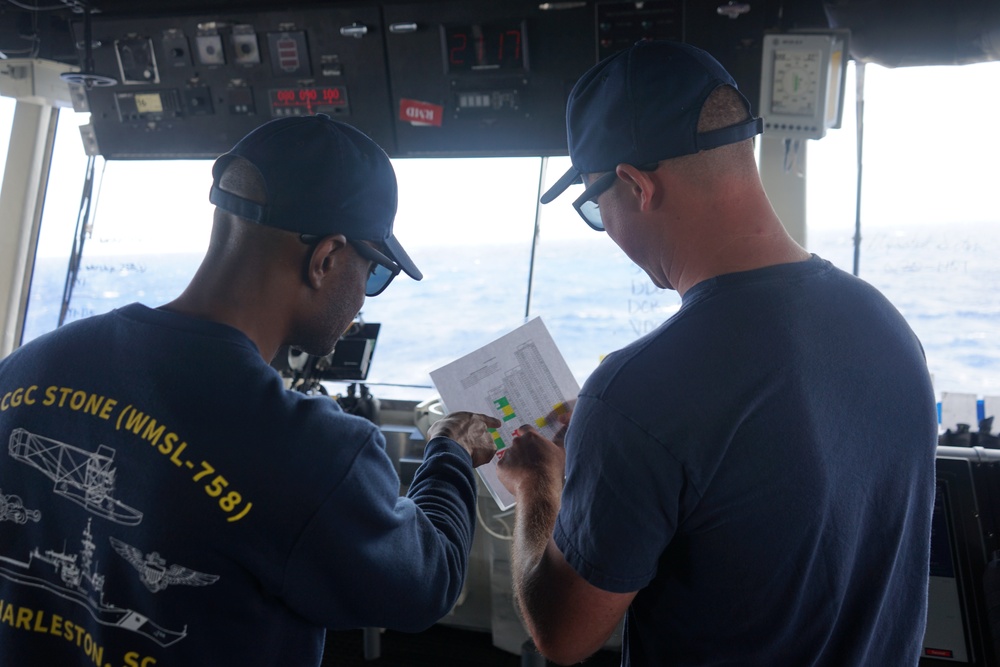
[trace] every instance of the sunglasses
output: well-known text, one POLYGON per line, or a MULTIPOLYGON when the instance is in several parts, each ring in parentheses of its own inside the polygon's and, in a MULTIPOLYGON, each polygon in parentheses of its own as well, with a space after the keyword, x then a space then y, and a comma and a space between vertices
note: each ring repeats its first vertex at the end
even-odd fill
MULTIPOLYGON (((597 231, 605 231, 605 227, 602 219, 600 210, 596 200, 601 194, 612 186, 617 176, 616 171, 611 171, 604 174, 591 184, 585 188, 584 192, 573 202, 573 206, 585 222, 593 229, 597 231)), ((642 171, 653 171, 658 167, 659 162, 646 164, 636 168, 642 171)))
MULTIPOLYGON (((371 264, 364 294, 368 297, 373 297, 382 293, 401 270, 400 266, 386 255, 366 244, 359 241, 348 240, 348 242, 362 258, 368 260, 371 264)), ((307 245, 314 245, 324 237, 316 235, 300 234, 300 240, 307 245)))

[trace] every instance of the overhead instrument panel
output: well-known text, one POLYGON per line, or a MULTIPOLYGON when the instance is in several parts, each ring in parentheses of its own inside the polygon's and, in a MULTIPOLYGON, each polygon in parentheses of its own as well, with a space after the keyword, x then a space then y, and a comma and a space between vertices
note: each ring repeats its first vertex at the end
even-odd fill
POLYGON ((389 5, 383 7, 397 154, 402 156, 551 155, 566 153, 565 105, 569 90, 582 73, 597 60, 594 39, 594 6, 584 2, 558 3, 511 1, 500 3, 461 3, 453 2, 389 5))
MULTIPOLYGON (((109 159, 216 157, 249 131, 272 118, 325 112, 370 134, 392 157, 566 155, 565 104, 574 82, 598 60, 643 39, 677 39, 706 49, 723 63, 758 110, 762 27, 778 23, 780 8, 773 3, 693 3, 682 0, 650 0, 640 3, 617 0, 471 2, 467 0, 358 2, 356 7, 343 3, 275 10, 198 10, 197 14, 92 13, 93 78, 112 78, 118 85, 94 88, 86 94, 93 114, 87 144, 109 159)), ((808 76, 814 71, 805 56, 793 54, 788 66, 808 76)), ((81 63, 86 62, 82 20, 72 25, 81 63)), ((787 94, 772 82, 768 94, 787 94)), ((778 84, 790 78, 781 70, 778 84)))
MULTIPOLYGON (((275 117, 323 113, 358 127, 390 152, 395 149, 381 16, 378 6, 226 14, 136 18, 92 16, 94 71, 119 81, 116 86, 88 90, 92 134, 98 150, 108 159, 215 157, 232 147, 246 132, 275 117)), ((82 51, 82 24, 74 26, 82 51)))
MULTIPOLYGON (((394 156, 547 155, 566 153, 564 117, 567 93, 581 73, 596 61, 594 3, 543 3, 512 0, 502 3, 471 3, 453 0, 449 2, 327 7, 237 13, 158 16, 92 15, 93 73, 115 79, 118 85, 88 89, 90 144, 108 159, 215 157, 225 151, 249 131, 272 118, 324 113, 360 128, 394 156)), ((83 23, 73 25, 83 63, 83 23)))

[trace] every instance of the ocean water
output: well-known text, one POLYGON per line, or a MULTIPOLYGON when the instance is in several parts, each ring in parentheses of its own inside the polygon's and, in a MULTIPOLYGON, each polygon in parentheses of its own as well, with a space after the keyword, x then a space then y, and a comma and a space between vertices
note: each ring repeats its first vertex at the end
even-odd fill
MULTIPOLYGON (((590 240, 541 240, 537 250, 530 305, 527 301, 530 255, 529 244, 497 244, 468 247, 415 247, 410 252, 426 276, 419 284, 401 275, 384 294, 367 300, 361 315, 366 321, 383 323, 367 381, 376 397, 422 399, 434 395, 428 372, 484 344, 524 322, 525 316, 541 316, 578 380, 582 382, 604 355, 647 333, 675 312, 681 303, 675 292, 656 289, 642 272, 603 235, 597 234, 590 240)), ((861 244, 860 276, 882 291, 902 313, 923 343, 937 391, 1000 396, 1000 222, 979 222, 922 227, 886 226, 865 230, 861 244)), ((201 254, 136 254, 84 257, 68 313, 68 321, 99 313, 136 301, 155 307, 178 295, 199 265, 201 254)), ((66 259, 40 258, 36 264, 24 336, 25 342, 56 327, 66 273, 66 259)), ((850 272, 853 264, 853 231, 822 230, 809 233, 808 249, 850 272)))

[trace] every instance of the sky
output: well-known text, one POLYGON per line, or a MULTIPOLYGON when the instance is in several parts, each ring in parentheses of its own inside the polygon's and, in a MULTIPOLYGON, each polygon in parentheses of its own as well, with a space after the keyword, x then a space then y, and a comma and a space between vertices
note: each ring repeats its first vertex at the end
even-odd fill
MULTIPOLYGON (((997 192, 1000 134, 996 125, 1000 110, 1000 61, 961 66, 888 69, 872 65, 865 66, 862 222, 867 225, 934 224, 958 221, 1000 220, 997 192)), ((856 78, 854 62, 849 64, 843 127, 808 145, 808 185, 809 227, 815 229, 839 226, 845 218, 854 221, 857 168, 856 78)))

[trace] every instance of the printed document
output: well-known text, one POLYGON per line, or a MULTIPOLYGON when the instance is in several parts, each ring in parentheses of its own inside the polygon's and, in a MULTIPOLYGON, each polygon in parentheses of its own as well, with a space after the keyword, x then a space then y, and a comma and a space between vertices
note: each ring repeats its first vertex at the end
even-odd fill
MULTIPOLYGON (((468 411, 495 416, 501 420, 503 426, 490 432, 498 451, 510 445, 516 428, 529 423, 550 440, 562 426, 554 419, 546 420, 549 416, 564 409, 567 401, 577 398, 579 386, 541 319, 536 318, 485 346, 431 372, 431 378, 440 394, 447 412, 468 411)), ((497 478, 495 459, 477 469, 488 490, 501 509, 506 510, 514 505, 514 497, 497 478)))

